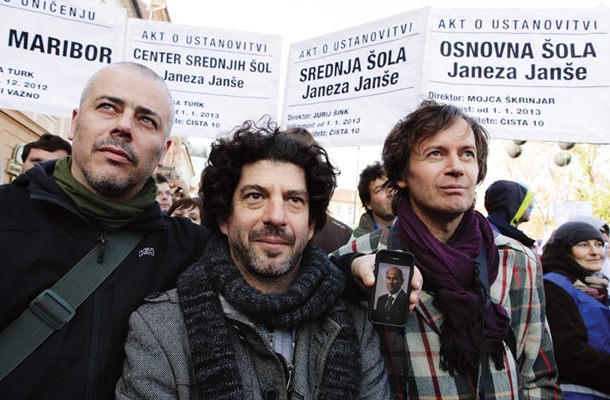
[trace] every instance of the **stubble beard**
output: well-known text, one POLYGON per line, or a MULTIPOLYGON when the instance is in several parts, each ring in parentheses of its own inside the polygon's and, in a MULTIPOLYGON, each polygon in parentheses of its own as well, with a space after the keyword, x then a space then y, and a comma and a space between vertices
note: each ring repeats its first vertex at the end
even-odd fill
POLYGON ((395 216, 392 211, 391 205, 390 203, 389 208, 387 208, 382 210, 381 209, 379 213, 375 213, 376 216, 383 221, 388 221, 392 222, 395 217, 395 216))
POLYGON ((97 174, 89 170, 85 170, 84 173, 85 178, 91 187, 101 196, 112 199, 118 199, 124 197, 136 184, 135 179, 128 177, 125 179, 120 179, 117 177, 111 177, 101 174, 97 174))
POLYGON ((242 231, 238 229, 229 238, 232 255, 235 259, 236 264, 240 265, 253 275, 257 275, 265 277, 279 277, 288 273, 298 266, 303 252, 308 242, 298 243, 293 235, 272 227, 265 227, 260 230, 251 232, 249 235, 244 235, 242 231), (275 259, 282 253, 268 250, 263 250, 267 258, 261 257, 254 247, 253 242, 257 237, 265 236, 271 234, 270 230, 278 237, 279 237, 293 245, 293 252, 289 257, 282 260, 275 259), (240 239, 247 237, 247 245, 240 239))
MULTIPOLYGON (((135 175, 123 175, 119 173, 109 174, 86 167, 86 160, 80 160, 76 152, 73 156, 73 162, 77 162, 80 166, 84 176, 87 182, 92 189, 101 196, 110 199, 119 199, 125 196, 142 181, 142 171, 135 175)), ((98 149, 104 146, 111 145, 120 148, 128 154, 131 159, 132 163, 136 168, 140 162, 138 154, 134 151, 129 143, 119 137, 109 136, 98 140, 93 144, 90 156, 98 149)), ((78 119, 75 124, 75 133, 79 133, 80 125, 78 119)), ((152 173, 152 171, 145 173, 147 179, 152 173)), ((158 155, 159 160, 164 149, 161 149, 158 155)), ((111 160, 107 160, 110 164, 119 165, 111 160)))

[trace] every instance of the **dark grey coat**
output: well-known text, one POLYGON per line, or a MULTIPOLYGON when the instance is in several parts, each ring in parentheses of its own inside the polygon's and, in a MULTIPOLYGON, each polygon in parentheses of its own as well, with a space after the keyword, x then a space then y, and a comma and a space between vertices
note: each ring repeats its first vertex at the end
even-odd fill
MULTIPOLYGON (((117 399, 194 399, 191 377, 193 373, 186 328, 178 302, 177 292, 173 290, 147 299, 145 304, 130 316, 130 328, 126 346, 127 357, 124 365, 123 374, 117 385, 116 391, 117 399)), ((246 399, 264 400, 270 392, 277 392, 277 399, 287 399, 284 361, 274 353, 266 339, 266 333, 244 318, 234 314, 227 314, 230 324, 238 329, 231 329, 229 340, 235 351, 246 399)), ((328 351, 339 332, 340 326, 328 317, 311 323, 299 329, 296 335, 295 366, 293 398, 317 399, 325 363, 334 361, 326 358, 328 351)), ((363 378, 359 398, 377 400, 390 398, 387 375, 379 349, 379 340, 371 325, 366 319, 365 307, 354 304, 352 311, 360 344, 362 371, 363 378)))

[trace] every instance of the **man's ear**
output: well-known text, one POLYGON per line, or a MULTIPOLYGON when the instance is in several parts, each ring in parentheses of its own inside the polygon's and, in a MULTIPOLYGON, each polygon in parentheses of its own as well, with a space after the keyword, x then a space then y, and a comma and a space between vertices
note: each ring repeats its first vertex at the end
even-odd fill
POLYGON ((219 218, 218 221, 219 228, 222 233, 228 236, 228 226, 227 222, 223 219, 219 218))
POLYGON ((72 141, 74 140, 74 134, 76 125, 76 121, 78 114, 78 110, 79 109, 75 108, 72 113, 72 117, 70 131, 68 135, 68 139, 72 141))
POLYGON ((160 167, 164 165, 163 161, 172 143, 172 139, 168 139, 165 144, 165 148, 159 160, 158 165, 160 167))
POLYGON ((401 180, 395 183, 402 189, 405 189, 407 186, 407 184, 405 180, 401 180))
POLYGON ((309 240, 311 240, 314 234, 315 230, 315 223, 311 223, 309 227, 308 241, 309 240))

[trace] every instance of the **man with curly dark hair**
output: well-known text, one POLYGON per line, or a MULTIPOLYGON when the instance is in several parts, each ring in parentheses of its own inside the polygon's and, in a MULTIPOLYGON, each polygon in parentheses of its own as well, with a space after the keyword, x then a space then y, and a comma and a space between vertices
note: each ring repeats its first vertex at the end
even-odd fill
POLYGON ((389 397, 389 384, 379 349, 379 340, 365 316, 365 309, 361 304, 348 302, 340 297, 345 285, 345 278, 320 248, 308 245, 315 231, 321 229, 326 221, 326 209, 336 183, 336 173, 324 149, 314 143, 309 145, 282 132, 268 121, 262 126, 247 121, 229 137, 219 139, 213 144, 200 188, 205 223, 215 234, 201 258, 179 277, 176 289, 156 296, 132 315, 126 350, 127 356, 122 377, 117 386, 117 398, 158 398, 161 392, 168 398, 251 399, 315 398, 320 399, 385 399, 389 397))
POLYGON ((392 201, 393 191, 386 185, 387 179, 386 174, 380 162, 377 161, 363 169, 359 176, 358 193, 363 207, 366 211, 361 217, 358 226, 354 228, 353 237, 357 238, 373 231, 390 225, 394 219, 395 216, 392 210, 392 201))

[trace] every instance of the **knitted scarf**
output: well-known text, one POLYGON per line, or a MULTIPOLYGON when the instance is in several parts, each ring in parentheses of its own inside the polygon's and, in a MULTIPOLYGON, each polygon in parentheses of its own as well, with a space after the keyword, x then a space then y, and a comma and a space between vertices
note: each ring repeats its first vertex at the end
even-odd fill
POLYGON ((298 328, 319 318, 328 316, 340 325, 341 329, 329 352, 322 380, 321 399, 354 399, 358 396, 361 378, 361 371, 358 341, 353 318, 344 301, 338 298, 346 286, 343 274, 331 264, 326 254, 317 247, 306 249, 301 260, 300 274, 287 292, 282 294, 264 294, 248 285, 239 272, 231 258, 226 235, 217 235, 209 243, 201 259, 178 278, 177 289, 189 339, 194 370, 194 381, 199 399, 244 399, 244 393, 234 350, 230 344, 229 327, 219 299, 219 293, 235 308, 243 313, 250 319, 272 328, 277 327, 298 328))
POLYGON ((608 306, 608 288, 609 282, 607 278, 602 275, 598 276, 583 267, 576 261, 572 255, 559 246, 552 243, 548 243, 541 258, 544 273, 554 272, 567 277, 572 283, 575 288, 588 294, 604 304, 608 306))
POLYGON ((603 276, 600 277, 593 275, 592 276, 586 277, 584 281, 577 280, 572 284, 575 288, 593 297, 599 301, 607 306, 608 304, 608 288, 609 282, 607 278, 603 276))
MULTIPOLYGON (((408 198, 403 198, 399 204, 397 224, 403 250, 409 251, 416 256, 416 264, 424 277, 424 289, 435 294, 435 304, 444 314, 445 319, 441 329, 440 340, 441 367, 452 374, 456 371, 460 374, 474 370, 478 364, 480 356, 481 325, 481 310, 484 306, 483 286, 478 277, 478 268, 475 261, 483 244, 486 248, 489 286, 494 282, 498 274, 499 262, 498 250, 494 243, 492 228, 487 220, 472 208, 465 213, 456 231, 447 243, 442 243, 433 236, 425 225, 413 211, 408 198)), ((502 369, 504 349, 503 341, 509 328, 510 321, 504 308, 492 302, 484 312, 485 344, 487 353, 492 359, 498 369, 502 369)))

